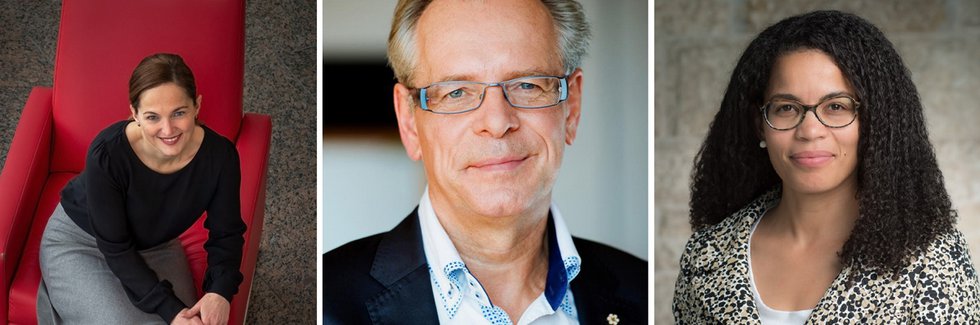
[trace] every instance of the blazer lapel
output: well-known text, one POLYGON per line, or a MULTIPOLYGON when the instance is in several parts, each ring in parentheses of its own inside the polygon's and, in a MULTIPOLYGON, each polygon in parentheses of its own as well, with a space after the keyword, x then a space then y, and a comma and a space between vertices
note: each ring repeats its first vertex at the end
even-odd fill
POLYGON ((413 212, 383 238, 379 244, 370 273, 377 281, 387 288, 366 303, 373 324, 431 324, 438 323, 438 316, 435 306, 428 268, 422 244, 421 232, 416 208, 413 212))
POLYGON ((572 288, 580 324, 613 324, 610 320, 613 317, 619 320, 618 324, 647 324, 647 316, 637 312, 635 307, 629 306, 620 301, 614 296, 612 292, 595 285, 585 283, 584 279, 577 279, 572 281, 580 284, 573 283, 572 288))
POLYGON ((701 310, 694 311, 695 317, 706 323, 724 322, 725 317, 734 317, 741 320, 745 324, 761 324, 750 283, 749 264, 750 237, 755 222, 763 215, 770 205, 774 205, 773 192, 769 192, 715 226, 709 237, 698 243, 701 247, 694 250, 700 254, 692 259, 689 291, 701 293, 695 296, 701 301, 691 302, 701 310))
MULTIPOLYGON (((623 284, 611 276, 612 272, 605 270, 606 266, 598 263, 596 258, 589 256, 582 256, 582 261, 581 271, 571 284, 571 288, 580 324, 611 324, 616 322, 609 321, 614 318, 619 320, 617 324, 644 324, 648 323, 645 306, 635 306, 619 298, 617 294, 617 288, 622 285, 641 285, 645 287, 647 283, 623 284)), ((587 254, 587 250, 583 249, 578 252, 587 254)), ((578 241, 576 247, 583 246, 578 241)))

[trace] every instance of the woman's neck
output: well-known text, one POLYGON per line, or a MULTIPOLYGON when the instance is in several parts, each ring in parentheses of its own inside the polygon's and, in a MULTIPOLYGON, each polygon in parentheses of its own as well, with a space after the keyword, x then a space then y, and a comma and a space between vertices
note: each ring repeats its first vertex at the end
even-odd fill
POLYGON ((167 156, 161 155, 159 151, 150 144, 151 139, 146 139, 135 124, 135 122, 130 122, 127 126, 125 130, 128 139, 133 150, 144 165, 158 173, 167 174, 174 172, 182 168, 188 164, 198 152, 203 142, 204 134, 203 127, 196 125, 193 133, 183 151, 177 155, 173 156, 167 156))
POLYGON ((780 202, 766 213, 768 217, 762 220, 770 230, 787 235, 789 239, 798 244, 804 244, 831 241, 843 244, 849 236, 859 214, 859 206, 857 198, 856 180, 851 178, 836 188, 828 191, 817 193, 803 193, 784 186, 780 202))

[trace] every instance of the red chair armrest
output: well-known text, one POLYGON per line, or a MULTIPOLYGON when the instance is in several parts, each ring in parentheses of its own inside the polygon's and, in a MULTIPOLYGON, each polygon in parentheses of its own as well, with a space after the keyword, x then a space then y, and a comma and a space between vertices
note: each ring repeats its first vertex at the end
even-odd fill
POLYGON ((45 87, 35 87, 30 94, 23 110, 10 147, 3 170, 0 174, 0 303, 0 319, 6 320, 8 315, 8 302, 9 287, 22 252, 43 186, 49 174, 50 154, 52 131, 52 89, 45 87))
POLYGON ((241 163, 241 212, 248 229, 245 236, 241 269, 244 279, 240 286, 238 295, 233 299, 230 318, 230 324, 240 324, 244 323, 262 232, 266 193, 266 178, 271 136, 271 118, 267 115, 248 113, 243 117, 241 129, 236 144, 241 163))

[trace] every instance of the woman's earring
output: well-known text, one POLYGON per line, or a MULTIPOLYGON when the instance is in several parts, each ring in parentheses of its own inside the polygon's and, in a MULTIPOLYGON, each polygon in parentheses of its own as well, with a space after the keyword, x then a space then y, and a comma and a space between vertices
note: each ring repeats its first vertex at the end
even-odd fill
POLYGON ((767 148, 767 144, 765 140, 763 140, 759 142, 759 147, 762 148, 767 148))

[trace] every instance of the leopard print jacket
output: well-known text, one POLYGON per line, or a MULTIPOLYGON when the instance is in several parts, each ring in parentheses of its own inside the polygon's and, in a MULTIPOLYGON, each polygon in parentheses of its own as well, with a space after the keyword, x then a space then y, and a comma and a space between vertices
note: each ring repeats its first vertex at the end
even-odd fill
MULTIPOLYGON (((958 231, 954 230, 937 238, 922 255, 914 258, 910 264, 899 272, 897 280, 893 280, 892 276, 846 266, 825 293, 805 324, 980 324, 980 285, 964 239, 958 231)), ((718 224, 696 232, 688 242, 680 261, 680 272, 676 284, 673 305, 673 313, 677 324, 760 324, 758 311, 753 299, 748 272, 749 239, 752 226, 765 212, 779 202, 780 194, 778 189, 769 192, 718 224)))

